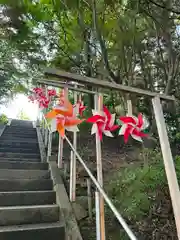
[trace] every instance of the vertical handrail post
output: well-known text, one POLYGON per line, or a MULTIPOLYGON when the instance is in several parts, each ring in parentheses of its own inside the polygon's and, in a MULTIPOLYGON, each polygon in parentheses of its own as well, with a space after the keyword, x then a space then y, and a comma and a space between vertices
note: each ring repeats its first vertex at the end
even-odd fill
POLYGON ((52 132, 49 132, 48 145, 47 159, 47 163, 48 162, 51 156, 52 152, 52 132))
POLYGON ((59 137, 58 150, 58 168, 62 169, 63 167, 63 147, 64 141, 62 137, 61 137, 59 133, 59 137))
POLYGON ((132 116, 133 112, 132 107, 132 102, 129 98, 127 101, 127 114, 128 116, 132 116))
POLYGON ((176 174, 174 163, 173 159, 169 142, 167 130, 166 126, 163 112, 161 103, 159 97, 156 97, 152 99, 153 108, 154 110, 157 127, 158 132, 159 136, 162 153, 163 157, 166 174, 169 187, 170 194, 174 213, 176 225, 177 230, 178 238, 180 240, 180 196, 179 187, 176 174))

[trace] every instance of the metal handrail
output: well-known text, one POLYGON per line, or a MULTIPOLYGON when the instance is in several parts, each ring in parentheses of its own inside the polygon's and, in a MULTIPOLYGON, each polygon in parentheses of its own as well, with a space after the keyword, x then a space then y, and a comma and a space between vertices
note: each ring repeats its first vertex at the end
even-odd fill
MULTIPOLYGON (((134 234, 130 228, 121 215, 113 204, 112 202, 107 195, 104 190, 93 175, 92 173, 86 164, 76 150, 73 146, 72 144, 66 135, 65 134, 65 138, 67 142, 76 156, 79 161, 82 165, 91 179, 95 185, 96 187, 102 195, 105 201, 108 205, 116 217, 119 222, 122 226, 131 240, 137 240, 136 236, 134 234)), ((46 125, 49 132, 50 134, 51 132, 51 130, 49 126, 46 118, 45 117, 43 111, 42 114, 43 118, 45 121, 45 125, 46 125)))
POLYGON ((136 236, 134 234, 125 221, 114 205, 98 182, 91 172, 90 170, 85 163, 73 146, 69 139, 68 139, 66 135, 65 134, 65 138, 69 145, 79 161, 82 165, 95 185, 104 198, 105 201, 108 205, 116 217, 119 222, 122 226, 130 238, 132 240, 137 240, 136 236))

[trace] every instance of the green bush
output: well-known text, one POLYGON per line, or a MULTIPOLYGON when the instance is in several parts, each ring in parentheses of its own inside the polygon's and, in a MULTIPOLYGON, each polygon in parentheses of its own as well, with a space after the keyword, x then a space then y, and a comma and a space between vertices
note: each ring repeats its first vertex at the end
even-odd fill
POLYGON ((7 124, 8 122, 8 118, 5 114, 1 114, 0 117, 0 123, 3 124, 7 124))

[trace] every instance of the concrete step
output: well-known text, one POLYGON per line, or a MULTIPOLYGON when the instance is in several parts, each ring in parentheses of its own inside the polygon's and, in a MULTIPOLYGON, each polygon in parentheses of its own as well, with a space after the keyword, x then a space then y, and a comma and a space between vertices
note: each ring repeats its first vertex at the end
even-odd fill
POLYGON ((14 192, 0 192, 0 206, 17 206, 34 205, 43 205, 52 204, 56 203, 56 193, 53 191, 19 191, 14 192))
POLYGON ((23 240, 46 240, 53 239, 53 240, 57 239, 61 240, 65 240, 65 228, 63 224, 59 222, 55 222, 57 223, 53 223, 33 224, 29 224, 17 226, 4 226, 0 228, 0 239, 3 240, 10 240, 14 239, 23 240))
POLYGON ((5 147, 3 146, 8 147, 19 147, 23 148, 21 147, 28 148, 38 148, 39 150, 39 146, 38 142, 33 143, 32 141, 32 143, 26 142, 13 142, 6 140, 8 141, 4 140, 6 141, 1 141, 0 143, 0 147, 5 147))
POLYGON ((6 179, 0 179, 0 190, 1 192, 16 191, 35 191, 52 190, 53 188, 53 181, 50 179, 38 179, 40 180, 32 179, 12 179, 14 180, 6 179))
MULTIPOLYGON (((10 127, 6 127, 5 130, 5 131, 20 132, 25 129, 23 128, 25 127, 12 126, 8 126, 10 127)), ((30 128, 26 128, 26 132, 35 133, 36 131, 36 129, 34 128, 28 127, 30 128)))
POLYGON ((14 169, 16 170, 8 169, 0 169, 0 179, 31 179, 49 179, 50 177, 50 172, 47 170, 20 170, 14 169))
POLYGON ((14 144, 15 143, 19 144, 20 142, 20 144, 23 143, 38 144, 38 139, 37 138, 31 139, 26 139, 24 140, 23 138, 19 139, 13 137, 9 138, 6 138, 4 134, 4 137, 2 134, 1 138, 1 142, 6 143, 10 143, 14 144))
POLYGON ((22 120, 14 119, 11 121, 11 125, 10 126, 16 125, 21 126, 32 127, 33 125, 32 126, 32 121, 22 120))
POLYGON ((33 158, 38 159, 40 158, 40 153, 32 153, 34 152, 28 153, 23 153, 7 152, 0 152, 0 160, 1 158, 1 157, 10 158, 17 158, 24 159, 22 158, 35 159, 33 158))
POLYGON ((27 157, 22 158, 24 157, 0 157, 0 162, 8 161, 15 162, 29 162, 40 163, 41 159, 40 161, 40 157, 36 158, 32 158, 30 159, 27 157))
POLYGON ((58 205, 53 204, 55 205, 48 205, 30 206, 0 207, 0 226, 4 226, 17 225, 34 223, 42 223, 55 222, 59 221, 59 209, 58 205))
POLYGON ((19 161, 0 161, 0 169, 31 169, 44 170, 48 170, 48 163, 35 162, 19 161))
POLYGON ((8 138, 9 136, 9 138, 13 137, 20 138, 26 138, 24 139, 29 138, 37 138, 37 134, 36 133, 30 134, 27 133, 22 131, 21 133, 13 133, 9 132, 11 133, 4 132, 3 134, 8 138))
POLYGON ((0 152, 6 152, 10 153, 8 152, 15 153, 33 153, 31 152, 39 154, 39 148, 33 148, 32 146, 32 148, 16 147, 12 146, 14 147, 6 146, 2 146, 4 147, 0 147, 0 152))
MULTIPOLYGON (((17 126, 13 125, 15 126, 11 125, 10 126, 6 126, 6 130, 8 130, 13 129, 11 130, 16 130, 21 129, 19 130, 24 129, 24 126, 20 126, 16 125, 17 126)), ((25 130, 30 131, 36 131, 36 129, 31 126, 25 128, 27 129, 25 130)))
POLYGON ((26 141, 30 141, 38 139, 37 138, 37 136, 29 137, 22 136, 18 136, 15 134, 7 134, 7 136, 4 132, 3 135, 0 137, 3 139, 16 140, 23 141, 21 140, 26 141))
POLYGON ((5 130, 5 132, 12 132, 17 133, 15 132, 19 133, 23 131, 24 134, 24 131, 23 130, 25 129, 27 133, 36 133, 36 129, 34 128, 26 128, 26 129, 23 127, 19 127, 11 126, 13 127, 9 126, 11 127, 6 127, 5 130))
POLYGON ((30 153, 28 152, 32 153, 31 152, 35 153, 39 153, 39 148, 33 148, 35 147, 30 148, 32 147, 27 148, 23 147, 16 147, 12 146, 14 147, 6 146, 2 146, 4 147, 0 147, 0 152, 12 152, 19 153, 17 152, 22 153, 20 152, 25 153, 30 153))

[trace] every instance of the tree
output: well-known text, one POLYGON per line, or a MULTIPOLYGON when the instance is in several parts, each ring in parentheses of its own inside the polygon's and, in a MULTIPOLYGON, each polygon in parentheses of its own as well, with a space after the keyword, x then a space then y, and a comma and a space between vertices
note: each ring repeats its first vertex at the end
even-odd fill
POLYGON ((22 110, 24 109, 21 109, 17 115, 17 119, 24 120, 30 120, 29 116, 22 110))
MULTIPOLYGON (((8 59, 18 59, 18 64, 14 65, 13 61, 7 62, 7 68, 10 69, 14 68, 18 71, 12 71, 12 82, 15 83, 14 79, 19 79, 17 74, 25 74, 30 81, 33 76, 39 77, 42 65, 58 67, 64 70, 78 73, 126 85, 138 87, 167 94, 173 94, 180 100, 179 92, 180 62, 180 40, 176 30, 178 24, 180 5, 178 1, 173 1, 167 0, 163 1, 144 0, 138 1, 132 0, 120 1, 114 0, 92 1, 66 1, 52 0, 30 1, 32 0, 15 2, 8 0, 1 5, 2 14, 1 35, 7 44, 6 48, 12 49, 12 55, 8 59)), ((148 99, 122 94, 111 93, 115 103, 124 107, 128 98, 132 99, 134 112, 143 111, 153 119, 148 99)), ((24 86, 24 77, 20 77, 20 83, 24 86)), ((173 108, 168 105, 167 111, 174 112, 173 108)))

